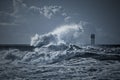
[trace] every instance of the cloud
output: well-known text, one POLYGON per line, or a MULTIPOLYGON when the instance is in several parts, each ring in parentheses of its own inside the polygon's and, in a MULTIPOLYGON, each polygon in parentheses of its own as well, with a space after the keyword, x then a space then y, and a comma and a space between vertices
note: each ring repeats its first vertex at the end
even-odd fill
POLYGON ((71 18, 72 17, 68 16, 64 18, 65 23, 66 22, 69 22, 71 18))
POLYGON ((62 16, 66 16, 68 15, 64 12, 63 14, 62 12, 62 16))
MULTIPOLYGON (((15 24, 18 25, 22 23, 24 24, 31 23, 31 22, 34 22, 34 20, 40 20, 41 19, 41 20, 45 18, 49 20, 58 20, 59 21, 59 19, 63 21, 66 23, 66 22, 76 22, 72 20, 74 18, 71 15, 69 15, 69 13, 66 12, 66 10, 62 6, 58 6, 58 5, 49 5, 49 6, 37 7, 37 6, 27 6, 27 4, 26 3, 25 4, 23 0, 13 0, 13 9, 15 10, 12 13, 10 13, 9 14, 8 13, 7 14, 5 13, 5 16, 1 18, 4 18, 4 19, 1 19, 2 21, 0 21, 0 25, 5 25, 5 24, 7 25, 11 23, 12 25, 15 24), (7 17, 8 17, 8 14, 10 18, 8 19, 7 17), (4 20, 6 20, 5 22, 4 20), (2 22, 3 20, 4 22, 2 22), (39 17, 41 17, 39 18, 39 17), (10 19, 10 20, 9 19, 10 19), (9 20, 9 21, 8 21, 9 20)), ((0 14, 2 14, 0 13, 0 14)))
MULTIPOLYGON (((12 14, 15 15, 19 13, 21 13, 21 9, 22 11, 22 13, 24 9, 25 10, 26 10, 27 6, 24 2, 23 4, 23 0, 13 0, 13 10, 14 10, 12 14)), ((25 12, 25 11, 24 11, 24 12, 25 12)))
POLYGON ((62 19, 66 22, 71 22, 69 21, 73 18, 71 16, 67 14, 65 10, 64 10, 62 6, 52 5, 50 6, 46 6, 39 8, 41 7, 32 6, 31 5, 30 10, 35 12, 39 12, 39 14, 44 16, 45 17, 49 19, 53 19, 51 18, 53 17, 57 14, 60 14, 58 15, 64 18, 62 19))
POLYGON ((61 8, 61 6, 55 6, 57 5, 53 6, 45 6, 40 8, 35 6, 32 6, 31 5, 30 10, 37 11, 41 14, 45 16, 46 18, 51 19, 53 15, 54 16, 57 12, 61 11, 62 6, 61 8))
POLYGON ((2 25, 6 26, 4 25, 8 26, 11 25, 9 26, 14 25, 18 25, 19 21, 18 23, 19 20, 17 20, 27 12, 27 5, 25 3, 24 4, 22 0, 13 0, 13 12, 11 13, 0 11, 0 19, 1 17, 0 21, 0 25, 4 26, 2 25), (17 23, 16 24, 16 22, 17 22, 17 23))
POLYGON ((0 19, 1 17, 0 21, 0 25, 16 25, 18 24, 14 23, 15 18, 12 14, 0 11, 0 19))
POLYGON ((59 11, 60 11, 61 7, 62 6, 43 6, 45 7, 41 8, 41 13, 46 17, 49 19, 51 19, 51 17, 59 11))
MULTIPOLYGON (((42 16, 50 20, 51 19, 54 17, 55 19, 55 17, 58 18, 60 17, 63 18, 64 22, 69 22, 71 18, 71 16, 67 14, 65 10, 64 10, 62 6, 54 5, 40 7, 34 6, 27 6, 26 2, 25 4, 23 0, 13 0, 13 12, 8 14, 12 17, 9 19, 13 19, 11 20, 12 24, 14 23, 15 24, 19 24, 20 22, 20 24, 24 22, 29 22, 30 19, 35 17, 36 16, 40 16, 41 17, 42 16)), ((2 24, 6 25, 4 24, 6 23, 7 25, 7 22, 1 23, 2 24)), ((1 20, 3 20, 2 18, 1 20)))

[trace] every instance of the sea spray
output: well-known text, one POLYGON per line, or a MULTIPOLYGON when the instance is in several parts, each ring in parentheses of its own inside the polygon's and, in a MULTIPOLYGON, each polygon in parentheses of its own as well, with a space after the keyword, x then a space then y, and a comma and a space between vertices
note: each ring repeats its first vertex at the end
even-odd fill
POLYGON ((72 24, 68 25, 65 25, 61 26, 58 28, 57 28, 51 32, 41 35, 36 34, 35 36, 31 38, 31 46, 40 47, 53 44, 56 45, 62 44, 66 44, 75 43, 77 39, 78 40, 80 38, 80 34, 83 32, 83 28, 81 24, 72 24))
POLYGON ((76 55, 77 50, 81 50, 77 48, 73 45, 71 44, 74 44, 79 41, 75 41, 79 39, 80 39, 80 35, 83 31, 83 28, 81 24, 72 24, 68 25, 64 25, 59 27, 48 33, 41 35, 36 34, 35 36, 31 38, 31 46, 37 47, 34 50, 34 52, 30 52, 24 56, 23 61, 25 62, 29 62, 35 64, 40 63, 38 64, 43 64, 56 62, 59 61, 73 57, 76 55))

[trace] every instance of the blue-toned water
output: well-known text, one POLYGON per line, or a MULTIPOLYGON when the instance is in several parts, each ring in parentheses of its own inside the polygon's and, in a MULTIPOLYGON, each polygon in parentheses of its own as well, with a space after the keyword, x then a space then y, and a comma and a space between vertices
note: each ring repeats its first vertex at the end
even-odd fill
MULTIPOLYGON (((101 47, 85 46, 79 47, 74 45, 70 45, 72 46, 69 46, 59 50, 58 48, 56 49, 48 47, 42 47, 33 51, 24 51, 17 49, 4 49, 0 50, 0 80, 102 80, 100 79, 107 80, 115 80, 120 79, 120 55, 120 47, 101 47)), ((55 46, 58 47, 60 46, 55 46)))
POLYGON ((31 46, 7 46, 0 47, 0 80, 120 80, 120 46, 92 46, 88 45, 84 46, 82 45, 81 36, 83 29, 81 25, 75 24, 71 24, 73 25, 66 25, 56 29, 51 32, 45 33, 47 34, 39 35, 37 34, 31 38, 31 46))

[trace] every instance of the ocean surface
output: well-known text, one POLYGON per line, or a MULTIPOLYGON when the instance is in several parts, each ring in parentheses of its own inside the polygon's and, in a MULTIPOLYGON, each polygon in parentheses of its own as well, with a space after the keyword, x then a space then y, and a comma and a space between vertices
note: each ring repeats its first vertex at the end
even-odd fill
POLYGON ((25 45, 1 45, 0 48, 0 80, 120 80, 120 46, 110 45, 92 46, 88 45, 84 46, 81 46, 73 45, 72 44, 68 46, 65 45, 53 46, 42 47, 36 48, 31 46, 25 45))

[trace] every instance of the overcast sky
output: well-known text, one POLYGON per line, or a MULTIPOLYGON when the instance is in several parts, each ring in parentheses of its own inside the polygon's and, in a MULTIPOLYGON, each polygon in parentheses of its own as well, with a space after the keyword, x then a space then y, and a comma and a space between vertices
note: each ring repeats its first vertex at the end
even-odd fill
POLYGON ((89 37, 91 33, 95 33, 96 35, 96 43, 99 44, 120 44, 120 0, 0 0, 0 44, 29 44, 31 36, 33 36, 37 33, 41 35, 42 34, 52 31, 55 28, 65 24, 78 23, 83 22, 81 23, 85 23, 84 28, 84 34, 82 38, 87 42, 85 43, 89 43, 89 37))

